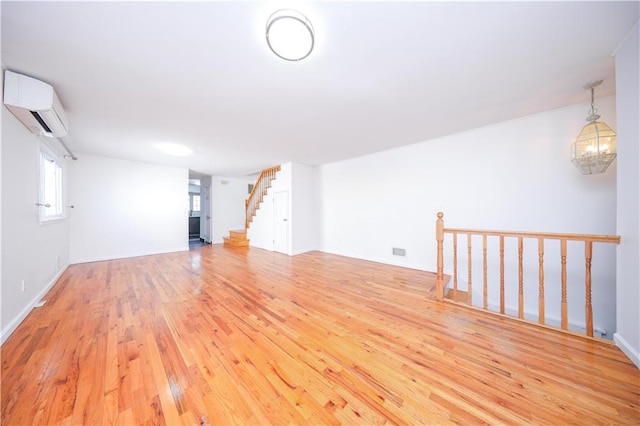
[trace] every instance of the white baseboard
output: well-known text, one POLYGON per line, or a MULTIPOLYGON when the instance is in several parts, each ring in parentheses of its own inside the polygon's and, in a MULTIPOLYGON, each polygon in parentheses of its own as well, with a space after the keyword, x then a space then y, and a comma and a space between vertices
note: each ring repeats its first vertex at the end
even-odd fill
POLYGON ((395 261, 394 259, 373 257, 365 256, 356 256, 352 254, 329 250, 321 249, 316 249, 318 251, 330 254, 362 260, 394 266, 402 267, 410 269, 419 270, 425 272, 430 272, 430 270, 423 265, 421 265, 403 261, 395 261))
POLYGON ((104 261, 123 259, 138 257, 180 252, 189 251, 188 242, 187 245, 173 248, 166 249, 159 251, 128 253, 117 253, 95 256, 81 257, 73 256, 70 261, 70 264, 90 263, 104 261))
POLYGON ((0 331, 0 347, 22 322, 36 305, 54 285, 66 270, 70 264, 66 264, 38 294, 32 301, 25 306, 23 310, 0 331))
POLYGON ((618 333, 614 333, 613 339, 616 344, 627 357, 640 369, 640 353, 634 348, 618 333))

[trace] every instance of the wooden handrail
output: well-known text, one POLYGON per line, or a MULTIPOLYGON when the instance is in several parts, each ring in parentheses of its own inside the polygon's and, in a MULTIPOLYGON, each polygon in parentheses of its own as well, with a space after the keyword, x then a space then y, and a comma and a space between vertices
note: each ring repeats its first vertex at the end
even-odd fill
POLYGON ((552 239, 572 241, 589 241, 593 242, 620 243, 620 236, 612 235, 581 234, 563 233, 533 232, 506 231, 494 230, 485 230, 458 228, 443 228, 444 233, 451 233, 477 235, 498 236, 520 237, 527 238, 535 238, 552 239))
POLYGON ((281 168, 280 164, 263 170, 261 171, 251 192, 245 201, 245 231, 247 231, 259 207, 259 206, 271 185, 271 183, 276 176, 276 174, 281 168))
POLYGON ((473 306, 472 295, 473 291, 472 278, 472 235, 482 236, 482 263, 483 278, 482 305, 484 310, 488 310, 487 249, 487 237, 499 237, 500 314, 505 314, 505 268, 504 259, 505 237, 513 237, 517 239, 518 275, 517 293, 518 297, 517 317, 524 320, 524 274, 523 255, 524 239, 537 239, 538 269, 538 323, 545 326, 544 255, 544 240, 560 240, 561 290, 561 330, 568 330, 567 271, 567 241, 579 241, 585 243, 585 320, 587 336, 593 337, 592 277, 591 270, 594 242, 620 244, 620 236, 609 235, 509 231, 484 230, 461 228, 445 228, 442 212, 438 212, 436 223, 437 257, 436 296, 437 300, 441 301, 445 300, 444 278, 444 234, 452 234, 453 242, 453 302, 458 301, 458 236, 462 234, 467 236, 467 304, 473 306))

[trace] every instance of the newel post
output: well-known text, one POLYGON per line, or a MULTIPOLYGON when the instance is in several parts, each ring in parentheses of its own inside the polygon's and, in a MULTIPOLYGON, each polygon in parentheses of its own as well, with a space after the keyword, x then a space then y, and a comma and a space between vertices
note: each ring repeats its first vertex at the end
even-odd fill
POLYGON ((444 229, 443 212, 437 212, 436 229, 437 253, 437 265, 436 288, 436 296, 438 301, 443 301, 444 297, 443 276, 443 251, 444 229))

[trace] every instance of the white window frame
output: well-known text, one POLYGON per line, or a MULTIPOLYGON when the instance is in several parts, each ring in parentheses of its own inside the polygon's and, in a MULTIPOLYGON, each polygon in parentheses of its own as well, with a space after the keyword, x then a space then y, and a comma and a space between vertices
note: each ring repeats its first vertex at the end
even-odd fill
POLYGON ((200 213, 201 209, 201 195, 198 193, 190 193, 190 209, 192 212, 196 212, 200 213), (198 200, 198 210, 194 209, 194 200, 197 196, 198 200))
POLYGON ((40 151, 39 160, 39 176, 38 199, 39 220, 42 223, 65 219, 65 210, 64 206, 65 198, 64 173, 63 163, 58 157, 48 150, 42 147, 40 151))

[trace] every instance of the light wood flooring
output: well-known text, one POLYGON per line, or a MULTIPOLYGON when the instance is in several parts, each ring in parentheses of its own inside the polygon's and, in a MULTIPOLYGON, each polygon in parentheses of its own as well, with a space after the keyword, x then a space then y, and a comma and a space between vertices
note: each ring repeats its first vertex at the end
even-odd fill
POLYGON ((46 305, 33 311, 2 347, 1 404, 3 425, 52 424, 138 425, 315 424, 640 424, 640 371, 613 345, 575 337, 433 300, 435 274, 314 252, 292 257, 253 248, 246 250, 213 245, 192 251, 70 266, 48 295, 46 305))

